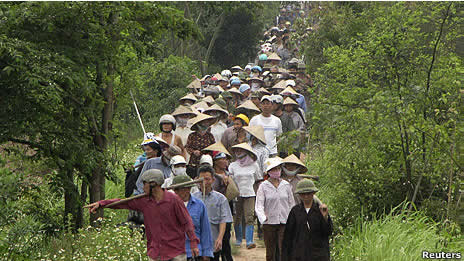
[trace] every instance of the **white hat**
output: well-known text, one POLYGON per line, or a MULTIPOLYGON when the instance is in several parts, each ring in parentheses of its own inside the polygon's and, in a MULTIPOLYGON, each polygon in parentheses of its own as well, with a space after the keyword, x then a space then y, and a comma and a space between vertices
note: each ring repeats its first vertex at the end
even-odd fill
POLYGON ((263 102, 265 100, 267 100, 271 102, 273 101, 272 97, 268 95, 264 95, 264 97, 263 95, 260 101, 263 102))
POLYGON ((278 157, 273 157, 275 158, 268 158, 265 162, 264 164, 266 168, 266 172, 267 172, 272 169, 276 167, 281 165, 283 163, 282 159, 278 157))
POLYGON ((256 153, 248 143, 244 142, 233 146, 231 148, 232 152, 235 149, 242 149, 250 153, 254 158, 254 160, 257 160, 257 155, 256 153))
POLYGON ((272 95, 271 98, 274 103, 277 103, 282 104, 283 100, 283 97, 280 95, 272 95))
POLYGON ((295 81, 293 80, 286 80, 286 86, 290 86, 295 87, 296 85, 295 81))
POLYGON ((210 164, 208 165, 213 166, 213 161, 211 156, 207 154, 205 154, 201 156, 199 164, 201 165, 205 163, 210 164))
POLYGON ((187 163, 184 157, 180 155, 175 155, 177 156, 173 156, 170 161, 170 165, 173 166, 171 165, 183 164, 187 164, 187 163))
POLYGON ((140 144, 142 145, 146 145, 153 142, 158 143, 155 139, 155 137, 154 133, 150 132, 148 132, 144 134, 144 139, 142 143, 140 144))

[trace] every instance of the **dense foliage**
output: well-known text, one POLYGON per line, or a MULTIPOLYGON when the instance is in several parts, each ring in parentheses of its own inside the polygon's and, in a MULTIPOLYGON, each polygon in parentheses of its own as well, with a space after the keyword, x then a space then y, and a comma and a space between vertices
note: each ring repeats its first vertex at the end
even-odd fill
MULTIPOLYGON (((0 4, 0 145, 0 257, 9 260, 86 258, 90 260, 139 259, 145 250, 139 234, 126 228, 113 229, 115 224, 124 220, 126 212, 120 211, 111 223, 103 222, 100 230, 84 228, 88 214, 81 211, 84 202, 122 196, 123 166, 133 163, 142 134, 129 92, 133 93, 139 107, 147 131, 158 131, 158 117, 173 110, 194 75, 211 74, 236 64, 243 66, 255 58, 256 48, 264 28, 268 29, 280 3, 249 2, 5 2, 0 4)), ((315 84, 311 89, 308 118, 310 123, 307 157, 311 174, 319 175, 320 198, 329 205, 336 229, 334 257, 344 260, 375 260, 380 256, 397 260, 392 250, 402 249, 406 261, 421 257, 417 245, 430 250, 459 250, 460 228, 455 223, 464 224, 462 181, 464 170, 464 143, 463 38, 463 4, 456 2, 325 2, 312 10, 307 19, 297 19, 292 39, 300 42, 299 48, 315 84), (408 203, 399 215, 383 215, 402 202, 408 203)), ((291 143, 298 135, 289 134, 281 146, 292 153, 291 143)), ((90 217, 91 221, 103 216, 103 211, 90 217)))
POLYGON ((345 226, 353 222, 362 208, 367 216, 387 210, 405 200, 412 202, 438 220, 451 219, 457 222, 460 215, 460 182, 464 168, 463 147, 463 121, 461 116, 464 109, 462 83, 463 61, 456 44, 462 37, 462 7, 457 3, 355 3, 351 5, 341 5, 330 3, 323 8, 319 26, 307 39, 308 47, 303 51, 311 58, 310 65, 321 64, 314 73, 316 88, 312 89, 311 170, 325 178, 322 183, 331 184, 330 193, 345 200, 333 202, 340 225, 345 226), (312 50, 316 40, 320 47, 312 50))

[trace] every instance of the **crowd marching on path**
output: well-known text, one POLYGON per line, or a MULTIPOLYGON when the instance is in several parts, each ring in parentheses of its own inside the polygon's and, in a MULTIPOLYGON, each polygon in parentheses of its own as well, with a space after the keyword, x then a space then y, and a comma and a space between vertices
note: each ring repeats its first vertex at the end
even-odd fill
POLYGON ((306 74, 304 61, 295 57, 296 52, 291 43, 292 23, 300 17, 304 17, 306 5, 295 4, 282 7, 275 26, 266 31, 255 62, 242 67, 237 65, 216 74, 197 77, 187 86, 189 93, 179 100, 180 104, 171 114, 163 115, 159 121, 159 133, 145 133, 142 144, 143 154, 136 159, 133 169, 126 178, 126 197, 139 195, 131 200, 112 199, 96 202, 90 205, 91 213, 100 207, 106 207, 130 210, 128 220, 137 224, 145 224, 148 260, 232 260, 231 244, 248 249, 255 248, 255 227, 259 239, 265 242, 267 261, 301 260, 330 260, 329 237, 332 232, 332 222, 326 205, 315 195, 317 189, 304 163, 307 120, 305 116, 308 101, 305 92, 312 84, 310 77, 306 74), (288 132, 297 133, 296 138, 290 141, 283 138, 288 132), (295 153, 288 155, 284 143, 289 143, 295 153), (234 230, 235 240, 231 241, 232 226, 234 230))

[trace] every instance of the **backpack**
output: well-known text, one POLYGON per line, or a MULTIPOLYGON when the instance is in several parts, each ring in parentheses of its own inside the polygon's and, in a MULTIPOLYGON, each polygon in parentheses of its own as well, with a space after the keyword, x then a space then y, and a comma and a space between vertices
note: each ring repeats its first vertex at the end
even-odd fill
POLYGON ((145 162, 144 162, 140 164, 135 167, 138 167, 136 171, 135 168, 130 168, 125 170, 126 175, 125 180, 125 197, 130 197, 133 193, 134 189, 136 189, 136 182, 143 168, 145 162))

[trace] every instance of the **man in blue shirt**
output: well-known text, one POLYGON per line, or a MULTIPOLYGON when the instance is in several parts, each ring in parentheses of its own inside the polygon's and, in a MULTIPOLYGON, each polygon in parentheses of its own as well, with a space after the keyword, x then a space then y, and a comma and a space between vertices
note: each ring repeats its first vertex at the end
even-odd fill
MULTIPOLYGON (((195 231, 196 236, 201 240, 198 246, 202 260, 207 260, 214 257, 213 252, 213 242, 212 235, 206 208, 203 202, 199 199, 191 195, 190 190, 196 184, 190 184, 174 189, 174 191, 183 201, 186 206, 189 213, 192 219, 194 225, 195 231)), ((185 175, 180 175, 173 178, 172 185, 174 185, 190 181, 193 181, 189 176, 185 175)), ((190 241, 187 236, 185 244, 187 256, 187 260, 193 260, 192 253, 190 246, 190 241)))
POLYGON ((302 110, 306 113, 307 111, 306 101, 304 96, 298 93, 296 99, 296 101, 302 110))
POLYGON ((212 189, 212 185, 215 180, 214 176, 215 172, 211 166, 201 166, 198 170, 198 178, 204 178, 204 185, 199 186, 201 191, 193 193, 193 196, 201 199, 205 204, 207 209, 209 222, 211 227, 213 241, 214 241, 214 253, 213 261, 218 261, 221 254, 223 237, 225 233, 226 224, 232 222, 232 216, 229 204, 226 197, 220 193, 212 189))

